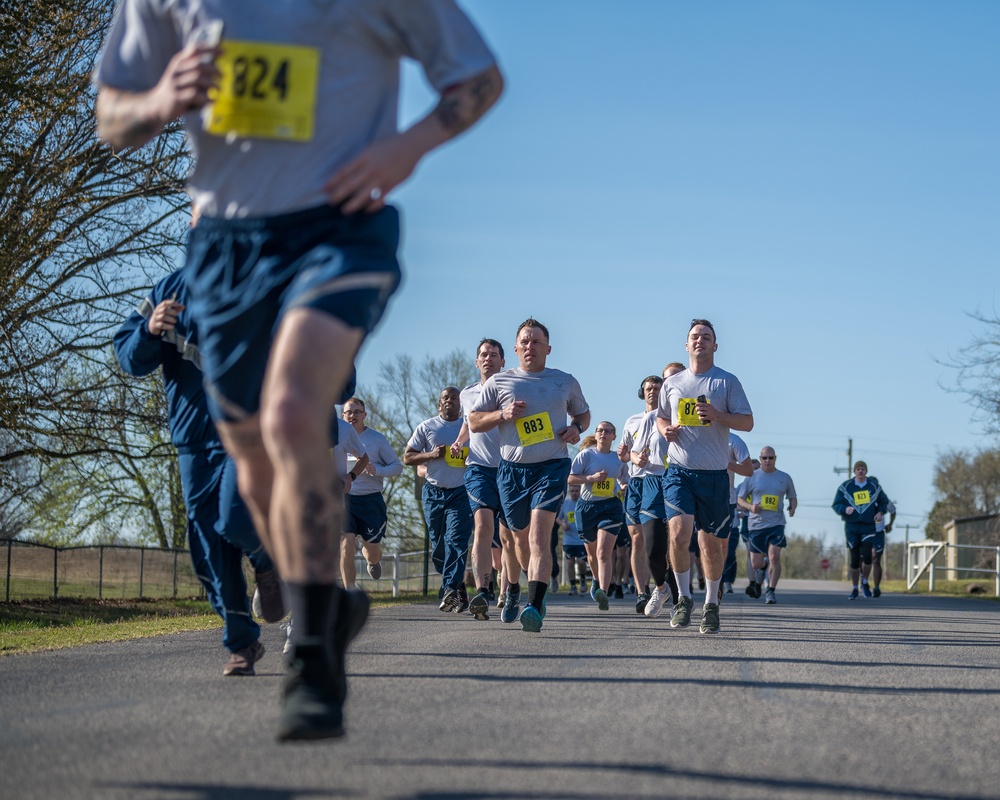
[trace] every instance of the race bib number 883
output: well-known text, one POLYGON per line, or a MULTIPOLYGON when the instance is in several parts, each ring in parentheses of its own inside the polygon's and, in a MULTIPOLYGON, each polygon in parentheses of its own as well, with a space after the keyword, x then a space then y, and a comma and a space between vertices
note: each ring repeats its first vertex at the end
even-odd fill
POLYGON ((554 433, 548 412, 544 412, 530 416, 522 417, 515 420, 521 446, 525 447, 554 439, 554 433))

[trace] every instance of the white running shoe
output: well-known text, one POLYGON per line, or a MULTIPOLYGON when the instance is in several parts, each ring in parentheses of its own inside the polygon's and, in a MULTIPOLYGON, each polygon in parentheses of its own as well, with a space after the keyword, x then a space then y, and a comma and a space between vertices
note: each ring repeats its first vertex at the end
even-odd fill
POLYGON ((654 618, 660 614, 666 599, 670 595, 666 592, 661 593, 658 587, 654 586, 649 599, 645 606, 643 612, 647 617, 654 618))

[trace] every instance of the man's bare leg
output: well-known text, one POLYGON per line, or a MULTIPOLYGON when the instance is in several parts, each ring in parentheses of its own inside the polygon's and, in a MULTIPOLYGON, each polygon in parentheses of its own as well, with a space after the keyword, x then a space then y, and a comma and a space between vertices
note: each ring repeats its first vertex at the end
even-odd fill
POLYGON ((701 552, 701 563, 703 567, 706 581, 706 587, 705 604, 718 604, 719 591, 726 558, 728 551, 728 539, 719 538, 706 531, 700 530, 698 534, 699 548, 701 552))
POLYGON ((340 563, 342 582, 345 589, 351 589, 356 588, 356 581, 357 579, 356 570, 357 539, 355 534, 351 533, 344 533, 342 537, 340 563))
POLYGON ((551 534, 556 516, 555 512, 534 507, 531 512, 527 541, 529 547, 528 582, 528 603, 542 613, 544 596, 550 582, 552 569, 551 534))
POLYGON ((631 562, 632 574, 635 581, 637 593, 641 595, 645 595, 650 578, 650 574, 641 525, 628 527, 632 541, 631 556, 631 562))

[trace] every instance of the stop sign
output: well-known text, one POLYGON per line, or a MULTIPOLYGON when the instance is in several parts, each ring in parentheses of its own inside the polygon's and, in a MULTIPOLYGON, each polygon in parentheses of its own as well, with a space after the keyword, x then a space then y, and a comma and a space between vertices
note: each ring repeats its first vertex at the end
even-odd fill
POLYGON ((830 569, 830 561, 826 558, 822 558, 820 561, 820 566, 823 571, 830 569))

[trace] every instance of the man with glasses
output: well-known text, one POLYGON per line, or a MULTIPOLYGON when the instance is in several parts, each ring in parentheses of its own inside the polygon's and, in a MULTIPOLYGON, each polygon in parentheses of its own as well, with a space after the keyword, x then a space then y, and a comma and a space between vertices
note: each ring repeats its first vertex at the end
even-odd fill
POLYGON ((356 536, 360 536, 368 573, 373 580, 379 580, 382 574, 381 555, 381 541, 385 538, 387 523, 387 510, 383 494, 384 478, 400 476, 403 465, 385 436, 364 424, 367 416, 365 404, 360 398, 351 397, 344 404, 342 417, 356 432, 369 459, 367 466, 359 471, 356 466, 350 471, 351 484, 346 506, 344 530, 345 537, 341 554, 341 572, 345 588, 354 586, 356 579, 355 555, 356 551, 356 536))
POLYGON ((472 432, 486 432, 499 427, 501 459, 498 471, 498 482, 504 514, 513 535, 515 546, 504 553, 507 576, 510 583, 502 616, 508 618, 516 610, 520 595, 519 578, 522 567, 528 572, 528 605, 520 615, 522 631, 540 632, 545 609, 544 598, 552 572, 551 531, 565 495, 570 466, 567 445, 579 442, 581 433, 590 425, 590 411, 577 380, 567 373, 546 367, 546 360, 551 351, 548 328, 531 317, 517 329, 515 351, 519 360, 518 368, 496 373, 485 382, 479 399, 469 413, 469 426, 472 432))
POLYGON ((718 346, 714 328, 707 319, 694 319, 690 324, 685 347, 689 355, 689 368, 664 380, 657 409, 657 428, 668 443, 669 464, 663 482, 663 492, 668 522, 670 556, 680 596, 671 616, 671 627, 689 626, 693 604, 690 585, 690 541, 696 529, 706 575, 706 593, 700 629, 703 634, 714 634, 720 630, 718 596, 731 524, 728 479, 730 429, 749 432, 753 427, 752 411, 739 379, 715 365, 714 358, 718 346))
POLYGON ((787 544, 784 532, 785 528, 784 503, 788 500, 788 516, 793 517, 797 506, 797 496, 792 479, 787 473, 776 469, 776 454, 772 447, 763 447, 760 456, 761 468, 753 473, 741 486, 737 504, 749 513, 748 527, 749 531, 748 547, 753 571, 746 592, 750 597, 759 598, 764 577, 765 557, 767 562, 767 586, 764 592, 766 605, 776 603, 775 590, 781 574, 781 551, 787 544))

